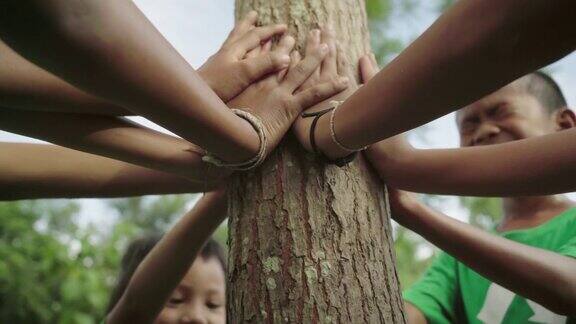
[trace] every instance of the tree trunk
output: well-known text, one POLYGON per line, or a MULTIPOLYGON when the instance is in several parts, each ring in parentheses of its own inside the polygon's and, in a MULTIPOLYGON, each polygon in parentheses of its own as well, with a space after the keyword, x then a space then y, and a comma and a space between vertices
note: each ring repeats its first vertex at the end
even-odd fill
MULTIPOLYGON (((384 186, 376 175, 363 159, 358 159, 350 165, 342 168, 318 164, 311 155, 303 151, 292 137, 288 136, 262 167, 255 171, 238 175, 230 188, 228 317, 230 323, 406 323, 396 270, 391 228, 384 186)), ((298 48, 302 49, 308 30, 330 22, 344 51, 352 64, 349 69, 356 69, 358 57, 370 50, 366 14, 363 0, 236 0, 236 17, 243 17, 250 9, 258 10, 261 24, 288 23, 291 33, 297 40, 298 48)))

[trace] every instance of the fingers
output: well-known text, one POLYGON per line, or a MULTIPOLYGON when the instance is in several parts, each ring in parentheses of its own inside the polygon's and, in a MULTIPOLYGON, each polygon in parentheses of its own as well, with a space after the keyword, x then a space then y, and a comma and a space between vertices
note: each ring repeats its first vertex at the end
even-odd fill
POLYGON ((301 86, 315 71, 320 65, 322 61, 326 55, 328 51, 328 47, 326 44, 322 44, 312 50, 310 50, 308 55, 299 63, 293 68, 289 70, 284 81, 286 87, 292 92, 301 86))
POLYGON ((260 27, 257 27, 249 31, 242 35, 235 46, 238 55, 243 56, 247 52, 261 45, 265 41, 276 35, 281 35, 287 30, 287 26, 282 24, 277 25, 272 25, 260 27))
POLYGON ((263 47, 261 46, 259 47, 257 47, 251 50, 245 55, 245 59, 252 59, 258 57, 258 54, 259 56, 261 52, 263 47))
POLYGON ((348 59, 346 55, 340 46, 337 45, 336 47, 337 55, 337 66, 338 74, 341 75, 349 75, 350 71, 349 66, 350 68, 350 65, 348 59))
POLYGON ((373 54, 367 54, 360 58, 359 65, 362 79, 361 82, 365 84, 366 83, 377 74, 379 70, 377 65, 375 61, 375 58, 373 54))
POLYGON ((272 42, 271 40, 267 40, 264 44, 264 45, 261 46, 262 50, 262 53, 266 53, 270 52, 272 46, 272 42))
POLYGON ((308 89, 299 93, 295 96, 297 101, 298 101, 303 109, 307 108, 323 101, 345 90, 348 86, 348 78, 344 77, 340 77, 332 81, 322 83, 308 89))
POLYGON ((239 36, 245 34, 251 27, 255 26, 256 23, 258 18, 258 13, 255 11, 250 11, 245 17, 236 24, 231 34, 231 36, 239 36))
POLYGON ((260 79, 264 76, 268 74, 276 72, 280 70, 288 67, 290 63, 290 57, 288 54, 274 53, 268 52, 257 56, 253 58, 247 58, 244 62, 245 73, 252 82, 260 79))
POLYGON ((253 28, 255 28, 255 24, 257 20, 258 15, 256 11, 250 11, 241 21, 237 22, 232 30, 229 34, 223 45, 228 45, 235 41, 243 35, 248 31, 253 28))
POLYGON ((285 34, 280 40, 273 52, 276 52, 281 54, 285 54, 289 55, 292 51, 295 45, 295 40, 292 36, 286 35, 285 34))
MULTIPOLYGON (((311 30, 306 41, 305 56, 313 55, 313 51, 321 44, 321 31, 318 29, 314 29, 312 30, 311 30)), ((321 69, 320 65, 314 72, 311 76, 310 79, 318 80, 320 76, 320 67, 321 69)))
POLYGON ((323 61, 321 70, 322 75, 335 75, 338 73, 337 64, 337 55, 336 40, 334 32, 330 26, 322 30, 322 42, 328 45, 329 49, 327 56, 323 61))
MULTIPOLYGON (((291 61, 290 65, 294 65, 294 56, 293 58, 294 53, 292 51, 295 45, 295 39, 288 35, 284 35, 281 39, 274 50, 274 52, 277 52, 283 54, 289 54, 291 58, 291 61)), ((278 82, 282 81, 285 77, 287 73, 287 72, 290 68, 280 71, 280 72, 277 79, 278 82)), ((299 52, 298 54, 298 63, 299 61, 299 52)))
POLYGON ((248 59, 257 58, 259 55, 269 53, 271 48, 272 44, 271 40, 268 40, 262 45, 251 50, 245 55, 245 59, 248 59))
POLYGON ((301 57, 300 53, 296 50, 290 54, 290 63, 288 68, 286 69, 281 70, 278 74, 278 76, 277 80, 279 83, 283 81, 288 71, 294 68, 301 61, 301 57))

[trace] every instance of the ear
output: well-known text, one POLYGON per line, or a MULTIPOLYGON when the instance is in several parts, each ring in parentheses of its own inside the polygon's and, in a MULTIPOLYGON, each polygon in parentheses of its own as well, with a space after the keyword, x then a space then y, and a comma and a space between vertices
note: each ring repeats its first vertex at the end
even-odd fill
POLYGON ((557 130, 563 130, 572 128, 576 126, 576 115, 573 110, 566 108, 564 108, 556 112, 556 120, 557 130))

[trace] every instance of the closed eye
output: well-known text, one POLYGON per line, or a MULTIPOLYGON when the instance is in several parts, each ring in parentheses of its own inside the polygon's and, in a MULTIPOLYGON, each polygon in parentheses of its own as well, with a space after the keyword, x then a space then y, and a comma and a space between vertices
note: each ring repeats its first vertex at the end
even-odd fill
POLYGON ((461 133, 468 133, 472 131, 473 131, 480 121, 478 117, 470 117, 463 120, 460 126, 460 129, 461 133))

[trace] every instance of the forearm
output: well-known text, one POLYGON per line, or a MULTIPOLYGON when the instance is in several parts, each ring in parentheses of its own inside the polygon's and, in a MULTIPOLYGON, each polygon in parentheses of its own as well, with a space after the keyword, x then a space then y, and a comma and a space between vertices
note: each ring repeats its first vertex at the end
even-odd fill
POLYGON ((160 241, 152 250, 136 270, 123 296, 107 318, 107 323, 123 323, 127 321, 143 323, 152 322, 159 314, 166 301, 193 263, 203 245, 217 227, 226 217, 227 206, 225 192, 221 191, 207 194, 197 203, 195 207, 180 220, 160 241))
POLYGON ((53 145, 18 143, 0 143, 0 200, 6 200, 52 198, 120 197, 155 194, 169 194, 205 191, 210 188, 198 183, 189 181, 177 176, 122 162, 53 145))
POLYGON ((93 94, 124 107, 157 123, 208 150, 224 160, 233 162, 247 160, 255 155, 259 144, 257 135, 248 123, 234 115, 178 53, 168 43, 130 0, 84 0, 71 2, 64 0, 30 1, 8 1, 0 17, 0 32, 4 40, 21 55, 74 85, 93 94))
POLYGON ((521 244, 489 233, 444 215, 425 206, 420 205, 405 226, 413 230, 475 271, 496 283, 514 292, 532 300, 560 314, 574 315, 576 300, 576 260, 545 250, 521 244))
POLYGON ((494 196, 498 197, 554 194, 575 191, 576 187, 573 180, 576 174, 576 129, 571 129, 544 136, 501 144, 469 148, 418 150, 412 148, 388 153, 385 142, 374 145, 367 150, 368 157, 383 179, 393 187, 409 191, 439 194, 485 196, 494 196))
POLYGON ((83 113, 107 115, 129 115, 133 113, 117 105, 105 101, 78 89, 26 60, 12 50, 0 40, 0 57, 2 57, 2 64, 0 64, 0 106, 26 110, 83 113))
POLYGON ((7 109, 0 109, 0 128, 15 133, 48 141, 52 143, 73 149, 102 156, 185 177, 207 186, 230 175, 229 171, 219 168, 212 167, 208 164, 203 162, 197 147, 182 139, 142 127, 125 119, 116 117, 75 114, 19 111, 7 109))
MULTIPOLYGON (((458 2, 450 9, 421 36, 363 87, 343 103, 334 117, 335 134, 347 146, 357 148, 363 147, 420 125, 472 102, 523 75, 548 64, 572 51, 576 45, 575 29, 571 25, 576 7, 576 2, 568 0, 539 1, 508 0, 498 1, 471 0, 458 2)), ((316 131, 317 141, 329 156, 341 156, 347 154, 338 150, 330 137, 330 118, 321 118, 316 131)))

